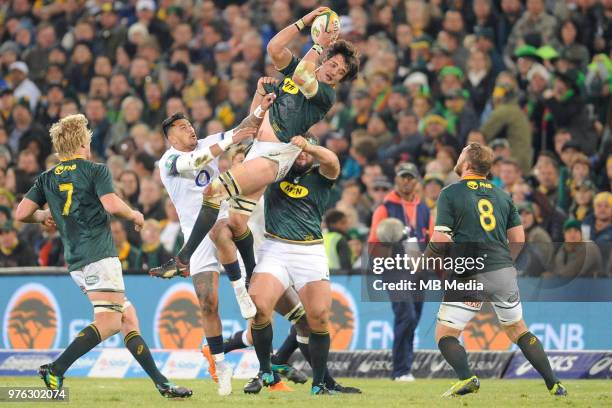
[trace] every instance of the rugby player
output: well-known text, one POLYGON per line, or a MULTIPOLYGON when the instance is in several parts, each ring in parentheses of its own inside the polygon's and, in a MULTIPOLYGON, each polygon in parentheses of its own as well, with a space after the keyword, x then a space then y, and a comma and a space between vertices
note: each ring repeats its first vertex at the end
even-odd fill
POLYGON ((331 291, 326 253, 322 243, 321 220, 326 209, 332 187, 340 171, 340 164, 335 154, 329 150, 309 142, 303 136, 295 136, 290 142, 301 150, 293 166, 284 178, 269 186, 264 195, 266 239, 258 251, 258 262, 248 291, 258 309, 251 325, 252 339, 260 365, 260 373, 243 388, 246 393, 259 392, 263 386, 273 385, 277 380, 272 372, 271 356, 273 333, 271 323, 272 314, 278 301, 291 285, 295 288, 303 305, 310 333, 307 342, 309 361, 313 370, 313 385, 310 393, 317 395, 332 393, 325 385, 330 339, 328 328, 328 321, 331 304, 331 291), (320 164, 314 165, 316 159, 320 164))
POLYGON ((529 331, 523 319, 516 272, 513 262, 525 240, 521 219, 509 195, 486 179, 493 160, 492 149, 474 142, 463 149, 454 170, 462 179, 443 189, 438 199, 436 221, 433 235, 428 247, 428 252, 442 257, 448 249, 453 250, 449 243, 460 246, 461 255, 487 256, 484 268, 471 270, 463 275, 453 274, 459 282, 473 280, 482 283, 484 290, 481 295, 465 292, 446 292, 437 316, 436 342, 445 360, 453 367, 459 379, 443 396, 454 396, 477 392, 480 387, 480 381, 469 368, 466 351, 458 339, 467 324, 481 308, 483 299, 491 302, 504 332, 521 350, 526 358, 544 379, 547 387, 552 395, 561 396, 567 395, 567 391, 552 371, 549 361, 541 343, 535 335, 529 331))
MULTIPOLYGON (((163 184, 177 210, 182 231, 187 240, 193 232, 196 218, 201 206, 217 206, 205 200, 202 204, 202 193, 212 181, 219 176, 218 156, 231 145, 255 136, 257 129, 257 120, 251 115, 233 130, 208 136, 198 141, 195 130, 187 118, 179 112, 166 119, 162 125, 163 132, 171 147, 160 159, 160 177, 163 184), (203 151, 208 152, 215 158, 203 167, 190 165, 189 161, 203 151)), ((208 234, 200 243, 191 257, 189 270, 200 305, 203 317, 204 330, 211 357, 209 361, 211 376, 218 384, 218 394, 229 395, 232 389, 231 385, 232 367, 224 361, 224 354, 221 322, 218 311, 218 300, 219 256, 208 234)), ((233 287, 242 314, 245 319, 253 317, 255 313, 255 308, 247 292, 236 255, 236 250, 233 246, 234 259, 230 261, 221 260, 233 287)), ((263 98, 259 110, 267 111, 274 100, 274 94, 263 98)), ((226 208, 219 215, 220 219, 227 218, 226 208)))
MULTIPOLYGON (((229 225, 247 270, 252 269, 254 262, 252 233, 248 230, 247 221, 268 184, 283 179, 300 153, 299 147, 289 142, 293 136, 304 134, 311 126, 323 119, 335 101, 335 86, 342 81, 354 79, 358 71, 359 61, 355 47, 343 40, 336 41, 338 31, 324 32, 319 38, 320 44, 314 44, 301 60, 293 56, 287 45, 299 36, 302 29, 311 25, 317 16, 329 9, 322 6, 282 30, 272 38, 267 47, 268 53, 277 68, 285 78, 279 83, 259 83, 256 96, 260 98, 272 91, 276 96, 276 101, 263 117, 263 122, 257 134, 257 139, 243 163, 237 164, 222 174, 206 193, 219 202, 228 199, 230 203, 229 225)), ((189 262, 193 251, 214 225, 217 218, 218 208, 211 206, 203 206, 189 240, 178 255, 160 268, 161 274, 180 273, 189 268, 189 262)), ((255 110, 255 116, 263 115, 261 111, 255 110)), ((254 98, 254 104, 259 102, 254 98)))
POLYGON ((64 255, 71 275, 89 298, 94 308, 94 321, 82 330, 60 356, 54 362, 40 366, 39 373, 47 388, 55 390, 62 388, 65 373, 74 362, 105 339, 121 331, 125 336, 125 345, 154 382, 161 395, 167 397, 190 397, 193 393, 189 389, 173 385, 158 370, 147 346, 139 333, 135 310, 126 299, 121 266, 111 234, 108 213, 134 222, 137 229, 141 228, 144 222, 143 216, 140 212, 133 210, 114 193, 110 171, 106 166, 89 161, 91 154, 90 150, 91 132, 87 127, 87 119, 81 114, 67 116, 53 125, 50 131, 53 146, 60 159, 60 163, 40 175, 19 205, 16 211, 16 219, 22 222, 56 224, 64 246, 64 255), (40 209, 48 203, 49 209, 40 209))

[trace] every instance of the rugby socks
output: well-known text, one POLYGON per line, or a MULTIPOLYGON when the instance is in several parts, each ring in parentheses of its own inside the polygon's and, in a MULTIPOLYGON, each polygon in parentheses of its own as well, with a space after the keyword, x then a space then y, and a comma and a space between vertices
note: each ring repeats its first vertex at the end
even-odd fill
POLYGON ((228 353, 234 350, 241 349, 251 346, 251 344, 247 344, 248 342, 246 336, 247 330, 240 330, 235 333, 229 338, 225 341, 223 345, 224 353, 228 353))
POLYGON ((210 349, 210 353, 211 353, 215 362, 219 362, 224 360, 224 349, 223 338, 220 334, 219 336, 206 337, 207 343, 210 349))
POLYGON ((136 331, 131 331, 125 336, 124 341, 125 346, 131 353, 134 358, 145 371, 155 384, 163 384, 168 383, 168 379, 161 373, 157 367, 148 347, 141 335, 136 331))
POLYGON ((327 371, 327 363, 330 345, 330 336, 328 331, 320 332, 312 331, 309 337, 310 358, 313 375, 313 385, 324 384, 327 371))
MULTIPOLYGON (((312 368, 311 356, 309 344, 309 337, 302 337, 298 335, 296 337, 298 347, 304 358, 309 364, 312 368)), ((326 366, 325 379, 325 384, 328 388, 332 388, 336 383, 336 382, 333 378, 329 372, 326 366)))
POLYGON ((452 336, 443 336, 438 343, 438 347, 446 361, 452 366, 460 380, 464 380, 470 378, 474 375, 469 367, 466 350, 459 342, 457 338, 452 336))
POLYGON ((271 321, 269 321, 258 325, 253 323, 251 326, 251 332, 256 353, 258 359, 260 364, 260 371, 264 373, 271 373, 271 359, 272 347, 273 333, 271 321))
POLYGON ((247 231, 240 236, 234 238, 234 242, 241 257, 245 266, 246 276, 246 281, 249 282, 256 264, 255 259, 253 245, 254 247, 254 239, 251 231, 247 226, 247 231))
POLYGON ((219 212, 219 206, 208 202, 203 202, 192 231, 187 242, 185 243, 183 247, 179 252, 177 256, 181 262, 188 264, 192 255, 208 233, 213 227, 216 222, 219 212))
POLYGON ((227 264, 223 264, 223 267, 229 279, 232 283, 240 280, 242 276, 241 274, 240 265, 237 259, 236 261, 227 264))
POLYGON ((283 364, 287 364, 291 356, 298 347, 298 343, 296 338, 297 334, 296 328, 292 324, 289 334, 281 346, 277 351, 272 357, 272 363, 280 365, 283 364))
POLYGON ((516 343, 526 358, 544 379, 547 387, 550 390, 559 381, 552 370, 550 363, 539 339, 529 331, 527 331, 520 336, 516 343))
POLYGON ((92 349, 102 341, 99 331, 93 322, 80 332, 60 356, 52 364, 53 372, 58 375, 63 375, 74 362, 82 356, 92 349))

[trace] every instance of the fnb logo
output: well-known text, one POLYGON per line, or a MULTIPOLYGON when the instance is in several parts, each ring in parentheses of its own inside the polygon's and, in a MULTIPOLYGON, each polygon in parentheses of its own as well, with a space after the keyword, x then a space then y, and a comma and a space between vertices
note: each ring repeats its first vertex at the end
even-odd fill
POLYGON ((76 170, 77 166, 76 164, 68 165, 61 165, 61 164, 56 166, 54 172, 56 175, 60 175, 61 174, 65 171, 72 171, 76 170))
POLYGON ((3 321, 3 339, 5 348, 26 349, 46 349, 58 347, 61 331, 61 319, 60 310, 54 296, 44 285, 34 283, 24 285, 15 292, 8 302, 3 321))
POLYGON ((310 191, 306 187, 295 184, 290 183, 286 181, 282 181, 280 185, 281 190, 288 196, 292 198, 302 198, 308 195, 310 191))
POLYGON ((179 283, 170 287, 162 297, 158 305, 154 320, 154 332, 155 344, 157 348, 174 349, 199 349, 204 333, 202 326, 202 319, 197 298, 191 285, 184 283, 179 283))
POLYGON ((343 350, 354 349, 358 336, 358 311, 353 298, 349 291, 344 286, 334 283, 331 284, 332 294, 332 305, 329 326, 331 341, 330 349, 334 350, 343 350))

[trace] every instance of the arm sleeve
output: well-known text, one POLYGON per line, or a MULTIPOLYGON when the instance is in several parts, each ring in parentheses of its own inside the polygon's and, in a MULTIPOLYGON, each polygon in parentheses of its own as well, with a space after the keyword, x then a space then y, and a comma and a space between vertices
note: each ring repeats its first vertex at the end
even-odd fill
POLYGON ((343 271, 348 271, 346 272, 350 274, 352 265, 351 258, 351 251, 347 241, 344 237, 340 240, 339 240, 336 247, 340 262, 340 266, 343 271))
POLYGON ((509 199, 510 211, 509 211, 507 223, 507 229, 509 229, 517 226, 522 224, 520 216, 516 207, 510 198, 509 199))
POLYGON ((293 55, 292 56, 291 60, 287 66, 283 68, 278 70, 280 73, 287 77, 292 75, 300 61, 300 59, 299 59, 293 55))
POLYGON ((114 192, 113 184, 111 174, 108 168, 104 165, 98 164, 95 169, 96 174, 94 175, 95 185, 95 190, 98 197, 114 192))
POLYGON ((445 233, 451 232, 454 225, 453 211, 452 210, 451 201, 449 197, 448 188, 441 191, 438 199, 436 220, 434 229, 445 233))
POLYGON ((46 198, 41 183, 41 177, 39 176, 33 185, 30 189, 26 194, 25 197, 39 205, 41 208, 46 202, 46 198))
POLYGON ((375 243, 379 242, 376 232, 378 225, 381 221, 388 217, 387 211, 385 206, 381 204, 376 209, 373 214, 368 242, 375 243))

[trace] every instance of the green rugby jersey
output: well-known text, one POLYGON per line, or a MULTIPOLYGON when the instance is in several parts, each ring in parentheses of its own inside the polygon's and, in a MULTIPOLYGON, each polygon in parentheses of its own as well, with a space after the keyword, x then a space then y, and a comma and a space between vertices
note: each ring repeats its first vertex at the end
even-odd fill
POLYGON ((443 189, 440 194, 437 205, 436 229, 450 233, 454 243, 451 247, 451 256, 473 257, 473 258, 485 256, 484 269, 475 272, 484 272, 513 266, 507 238, 507 230, 522 224, 516 208, 508 194, 484 178, 467 177, 443 189))
POLYGON ((266 233, 283 240, 301 243, 313 243, 322 242, 321 221, 328 204, 332 187, 335 181, 327 178, 320 174, 318 166, 314 166, 303 175, 299 175, 292 171, 281 181, 270 185, 265 191, 265 225, 266 233))
POLYGON ((109 216, 106 212, 100 200, 101 196, 114 192, 111 175, 106 165, 93 163, 81 157, 76 157, 64 161, 38 176, 33 186, 25 196, 41 206, 48 202, 50 210, 59 230, 64 246, 64 255, 70 271, 81 269, 86 265, 108 257, 118 257, 110 230, 109 216))
POLYGON ((301 93, 291 77, 300 60, 293 55, 291 62, 284 68, 279 71, 286 77, 277 85, 265 84, 264 88, 267 93, 274 92, 277 96, 269 111, 270 124, 280 142, 288 143, 293 136, 302 135, 313 125, 323 119, 334 103, 336 96, 334 89, 330 85, 319 82, 317 92, 312 98, 308 99, 301 93))

